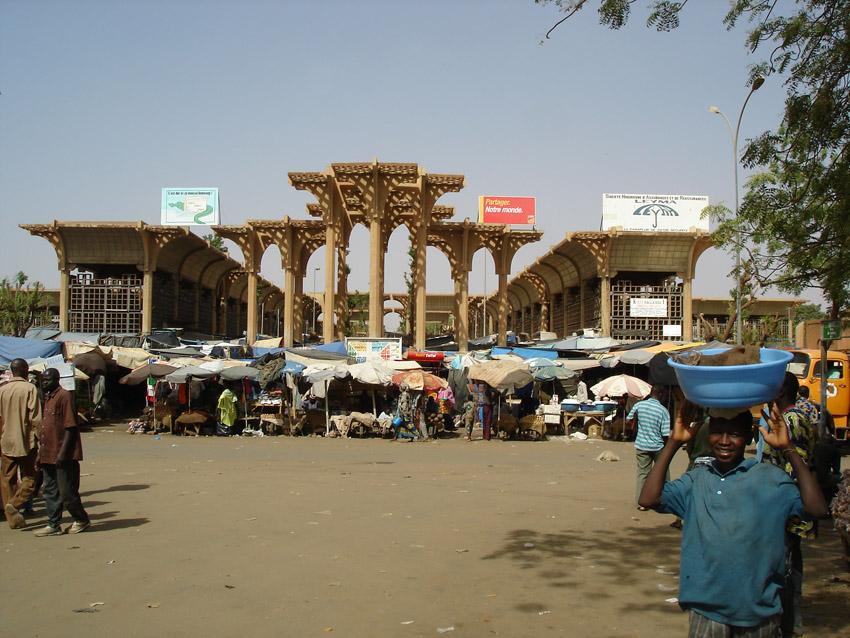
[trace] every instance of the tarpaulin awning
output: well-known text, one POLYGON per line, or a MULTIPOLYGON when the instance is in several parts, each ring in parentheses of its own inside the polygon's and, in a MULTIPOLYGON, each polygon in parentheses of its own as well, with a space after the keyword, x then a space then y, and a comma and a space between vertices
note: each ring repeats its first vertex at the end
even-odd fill
POLYGON ((393 376, 397 372, 389 368, 378 361, 366 361, 366 362, 355 364, 348 366, 348 370, 354 380, 370 385, 379 385, 386 386, 391 384, 393 376))
POLYGON ((150 377, 161 378, 177 370, 174 366, 160 363, 147 363, 133 370, 128 374, 119 379, 119 383, 123 384, 136 385, 144 382, 150 377))
POLYGON ((0 363, 9 363, 14 359, 19 358, 27 360, 39 357, 46 358, 62 354, 62 346, 61 342, 37 340, 6 336, 0 336, 0 363))

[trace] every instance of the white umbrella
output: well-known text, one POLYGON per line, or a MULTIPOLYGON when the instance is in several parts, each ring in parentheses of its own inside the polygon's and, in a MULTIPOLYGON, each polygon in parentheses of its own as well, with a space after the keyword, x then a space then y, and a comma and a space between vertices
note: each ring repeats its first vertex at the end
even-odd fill
POLYGON ((622 374, 606 378, 590 388, 591 392, 598 398, 602 396, 620 396, 628 394, 633 397, 640 398, 646 397, 650 392, 652 386, 644 381, 635 377, 628 375, 622 374))

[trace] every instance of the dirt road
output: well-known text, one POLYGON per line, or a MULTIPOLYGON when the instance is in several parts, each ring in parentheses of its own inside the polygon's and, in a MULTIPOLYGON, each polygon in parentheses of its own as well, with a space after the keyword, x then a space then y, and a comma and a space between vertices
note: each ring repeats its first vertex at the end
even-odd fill
MULTIPOLYGON (((628 636, 679 637, 687 634, 687 618, 671 600, 676 596, 680 533, 668 526, 673 517, 637 512, 634 503, 634 453, 630 443, 554 440, 533 443, 448 439, 429 443, 311 438, 200 438, 125 434, 118 425, 83 434, 82 497, 94 524, 84 535, 37 538, 27 531, 0 529, 3 610, 0 634, 47 636, 353 636, 628 636), (604 449, 619 455, 619 463, 594 460, 604 449)), ((805 545, 807 635, 844 637, 850 633, 850 579, 840 560, 840 544, 828 521, 818 541, 805 545)), ((30 530, 44 524, 43 505, 39 500, 30 530)), ((682 454, 672 469, 676 476, 686 465, 682 454)))

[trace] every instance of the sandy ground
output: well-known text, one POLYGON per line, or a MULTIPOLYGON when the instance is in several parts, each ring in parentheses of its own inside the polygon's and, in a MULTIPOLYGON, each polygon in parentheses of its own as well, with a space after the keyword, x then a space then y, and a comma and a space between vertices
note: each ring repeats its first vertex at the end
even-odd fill
MULTIPOLYGON (((634 503, 634 454, 631 444, 599 441, 492 442, 445 439, 430 443, 310 438, 199 438, 126 434, 119 423, 84 433, 83 498, 94 524, 86 534, 36 538, 29 532, 0 528, 3 610, 0 614, 0 636, 320 636, 539 636, 685 636, 688 619, 670 599, 676 596, 680 533, 668 526, 673 517, 637 512, 634 503), (594 460, 604 449, 619 455, 619 463, 594 460)), ((828 521, 819 540, 805 545, 807 636, 847 636, 850 632, 850 577, 842 561, 839 540, 828 521)), ((44 524, 43 502, 39 501, 29 529, 44 524)), ((684 454, 673 467, 675 476, 684 468, 684 454)))

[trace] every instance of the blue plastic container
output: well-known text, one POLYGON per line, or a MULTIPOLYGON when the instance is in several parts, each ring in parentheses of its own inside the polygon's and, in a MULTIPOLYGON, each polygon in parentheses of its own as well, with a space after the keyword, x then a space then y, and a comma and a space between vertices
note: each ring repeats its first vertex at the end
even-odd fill
POLYGON ((560 406, 562 412, 570 412, 570 413, 578 411, 580 406, 579 402, 571 402, 563 401, 560 406))
POLYGON ((580 406, 580 410, 583 411, 597 411, 597 407, 595 405, 591 404, 581 404, 580 406))
POLYGON ((594 406, 597 411, 601 411, 606 413, 610 413, 615 411, 617 407, 617 403, 614 401, 595 401, 594 406))
MULTIPOLYGON (((759 352, 761 363, 749 365, 725 366, 699 366, 685 365, 668 358, 668 364, 673 367, 684 395, 691 402, 704 407, 731 408, 747 408, 759 405, 776 398, 782 385, 787 364, 793 359, 793 353, 785 351, 765 348, 761 348, 759 352)), ((729 349, 727 348, 700 351, 705 355, 716 355, 729 349)))

